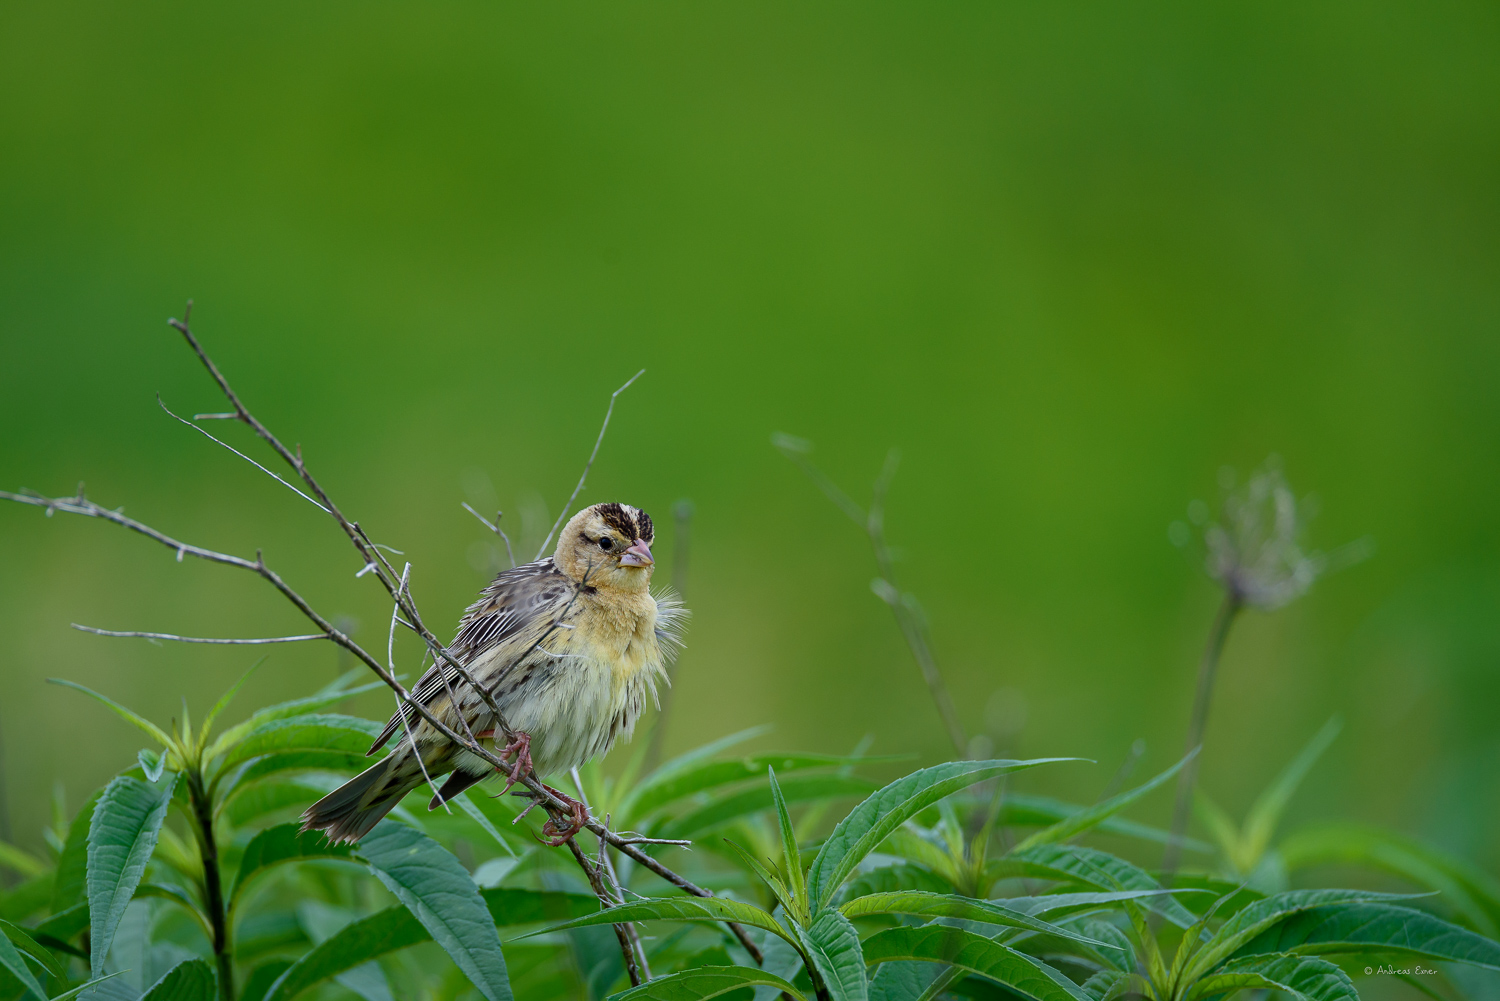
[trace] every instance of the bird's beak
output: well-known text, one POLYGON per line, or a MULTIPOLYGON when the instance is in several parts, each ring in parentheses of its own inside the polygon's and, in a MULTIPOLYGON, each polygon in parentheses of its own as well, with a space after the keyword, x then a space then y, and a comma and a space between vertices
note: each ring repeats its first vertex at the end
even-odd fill
POLYGON ((632 545, 620 556, 620 564, 624 566, 631 566, 642 567, 654 565, 654 560, 647 543, 640 539, 636 539, 632 545))

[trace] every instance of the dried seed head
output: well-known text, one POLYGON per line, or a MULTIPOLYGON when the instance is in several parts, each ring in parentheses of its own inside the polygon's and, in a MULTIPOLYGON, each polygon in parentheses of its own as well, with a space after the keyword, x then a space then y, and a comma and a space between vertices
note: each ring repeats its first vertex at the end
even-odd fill
MULTIPOLYGON (((1233 472, 1227 469, 1219 476, 1225 492, 1219 519, 1212 519, 1201 501, 1190 505, 1189 518, 1202 529, 1206 571, 1242 604, 1268 610, 1282 607, 1305 594, 1317 578, 1336 566, 1360 560, 1370 552, 1368 541, 1357 542, 1330 555, 1305 551, 1300 543, 1313 511, 1308 499, 1298 500, 1283 477, 1278 460, 1273 456, 1241 486, 1235 487, 1233 472)), ((1173 542, 1186 543, 1189 534, 1179 522, 1171 531, 1173 542)))

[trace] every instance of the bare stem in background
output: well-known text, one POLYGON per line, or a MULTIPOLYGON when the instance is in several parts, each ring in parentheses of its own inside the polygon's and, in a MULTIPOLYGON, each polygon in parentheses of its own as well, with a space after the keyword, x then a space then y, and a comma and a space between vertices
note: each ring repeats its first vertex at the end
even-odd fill
MULTIPOLYGON (((681 598, 685 598, 687 576, 690 558, 692 521, 695 511, 691 500, 683 499, 675 503, 672 510, 674 518, 674 551, 671 575, 671 588, 681 598)), ((669 661, 666 667, 667 683, 660 697, 660 708, 652 729, 649 747, 645 761, 645 769, 648 774, 659 762, 665 737, 666 723, 671 705, 676 672, 676 661, 669 661)))
POLYGON ((884 534, 884 507, 886 495, 899 463, 899 452, 892 448, 873 487, 871 506, 867 512, 810 461, 811 443, 787 435, 773 435, 773 444, 808 476, 839 509, 864 530, 869 539, 880 575, 872 583, 872 590, 890 607, 905 640, 922 673, 936 708, 958 757, 967 757, 968 741, 950 694, 931 649, 926 620, 914 596, 899 589, 894 569, 892 553, 884 534))
MULTIPOLYGON (((144 523, 86 499, 81 483, 76 497, 50 498, 33 493, 0 491, 0 499, 42 508, 49 518, 58 511, 109 521, 152 539, 175 551, 179 563, 186 555, 252 572, 272 585, 327 637, 370 669, 415 714, 445 738, 509 776, 514 767, 472 737, 455 732, 416 700, 380 661, 322 615, 265 563, 259 551, 254 561, 181 542, 144 523)), ((189 329, 186 312, 183 320, 170 319, 169 324, 179 332, 234 409, 232 414, 200 415, 205 419, 235 419, 247 425, 290 465, 308 489, 314 502, 335 520, 365 563, 356 576, 371 575, 385 588, 399 610, 399 622, 423 638, 436 664, 466 680, 489 706, 500 728, 510 731, 490 691, 477 684, 467 670, 424 624, 411 590, 381 551, 389 548, 374 543, 358 522, 349 521, 311 474, 298 447, 294 450, 284 445, 242 403, 189 329)), ((591 816, 585 827, 658 876, 692 895, 707 897, 714 894, 684 878, 591 816)), ((532 774, 518 780, 560 825, 571 809, 532 774)), ((757 963, 761 961, 761 952, 742 926, 727 924, 757 963)), ((629 381, 611 397, 611 414, 615 397, 629 386, 629 381)), ((588 470, 587 466, 574 495, 581 489, 588 470)), ((597 441, 589 465, 600 447, 597 441)))
MULTIPOLYGON (((1189 753, 1201 746, 1212 699, 1212 692, 1217 670, 1230 629, 1243 604, 1236 590, 1228 588, 1215 617, 1199 668, 1196 692, 1189 724, 1185 752, 1189 753)), ((1195 755, 1186 762, 1178 776, 1177 790, 1170 836, 1163 858, 1163 883, 1170 883, 1180 861, 1183 840, 1191 813, 1192 799, 1200 755, 1195 755)))
POLYGON ((196 644, 231 645, 261 645, 329 639, 324 633, 264 638, 210 638, 188 637, 174 634, 136 631, 113 631, 72 623, 71 627, 79 631, 96 635, 121 638, 139 638, 196 644))
POLYGON ((556 533, 567 517, 573 503, 585 484, 588 475, 596 458, 609 424, 617 397, 632 385, 646 371, 641 369, 613 393, 596 442, 579 480, 568 500, 563 506, 556 520, 544 539, 534 559, 540 560, 546 554, 547 548, 556 533))

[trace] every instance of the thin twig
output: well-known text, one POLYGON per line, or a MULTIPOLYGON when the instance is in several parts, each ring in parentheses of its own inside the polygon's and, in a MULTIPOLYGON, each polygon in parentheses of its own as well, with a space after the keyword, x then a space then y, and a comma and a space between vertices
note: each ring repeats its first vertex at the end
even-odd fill
POLYGON ((612 394, 604 420, 592 451, 579 480, 568 500, 563 506, 557 519, 542 542, 535 559, 541 559, 546 553, 548 546, 569 512, 574 501, 582 489, 600 448, 610 421, 617 397, 627 389, 644 373, 645 369, 641 369, 612 394))
MULTIPOLYGON (((575 858, 584 869, 605 909, 625 904, 626 900, 622 887, 610 861, 606 837, 598 836, 598 868, 592 870, 581 850, 574 846, 575 858)), ((652 978, 648 963, 637 929, 629 921, 613 924, 621 948, 623 960, 633 987, 652 978)), ((569 771, 586 812, 593 813, 576 765, 569 771)), ((608 830, 608 816, 603 826, 608 830)))
POLYGON ((890 607, 910 651, 919 666, 941 720, 959 757, 968 756, 968 740, 947 686, 932 651, 924 618, 918 610, 913 596, 901 591, 897 583, 892 554, 884 533, 884 505, 886 495, 899 463, 899 451, 891 449, 873 487, 871 507, 867 512, 810 461, 811 444, 791 436, 778 434, 773 437, 773 444, 806 475, 841 510, 864 531, 869 539, 880 576, 872 583, 873 591, 890 607))
POLYGON ((513 569, 517 566, 510 538, 500 527, 500 522, 503 517, 503 510, 497 511, 496 521, 492 524, 466 502, 462 502, 462 506, 490 530, 499 536, 505 543, 509 568, 513 569))
MULTIPOLYGON (((398 698, 397 703, 397 712, 401 714, 406 737, 425 781, 434 798, 439 800, 445 808, 445 812, 452 813, 446 802, 439 799, 439 793, 427 769, 414 735, 409 725, 398 698)), ((394 603, 388 635, 387 667, 393 676, 397 673, 394 658, 394 642, 396 625, 399 619, 399 600, 394 603)), ((412 565, 408 562, 404 567, 398 590, 398 595, 405 592, 412 565)))
MULTIPOLYGON (((160 408, 171 417, 188 427, 198 432, 251 464, 275 480, 327 513, 328 509, 310 496, 272 471, 202 428, 176 414, 167 407, 158 393, 157 401, 160 408)), ((231 417, 235 415, 198 415, 195 419, 205 416, 211 416, 216 418, 231 417)))
POLYGON ((197 644, 228 645, 259 645, 319 640, 329 639, 324 633, 315 634, 262 638, 211 638, 189 637, 165 633, 137 631, 119 631, 107 630, 74 623, 70 623, 71 627, 79 631, 101 636, 127 638, 139 638, 197 644))

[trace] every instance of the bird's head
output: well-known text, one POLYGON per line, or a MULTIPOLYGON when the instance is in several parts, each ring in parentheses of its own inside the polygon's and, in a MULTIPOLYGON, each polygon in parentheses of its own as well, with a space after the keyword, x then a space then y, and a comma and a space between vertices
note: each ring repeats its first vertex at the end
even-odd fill
POLYGON ((654 564, 650 549, 655 537, 651 519, 645 512, 631 506, 617 503, 600 503, 582 510, 569 521, 560 535, 555 555, 558 566, 573 579, 604 590, 642 591, 648 588, 654 564))

